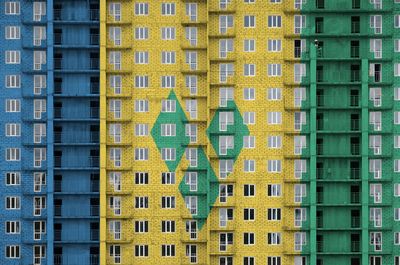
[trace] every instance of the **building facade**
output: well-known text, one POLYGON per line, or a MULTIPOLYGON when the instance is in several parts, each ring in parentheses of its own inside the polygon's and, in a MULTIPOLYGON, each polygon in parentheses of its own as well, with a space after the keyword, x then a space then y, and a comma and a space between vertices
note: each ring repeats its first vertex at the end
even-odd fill
POLYGON ((2 118, 1 132, 2 136, 1 147, 4 158, 1 163, 1 199, 4 203, 0 214, 2 238, 0 242, 1 251, 0 264, 52 264, 56 265, 99 264, 99 5, 99 1, 3 1, 0 6, 1 14, 1 53, 0 57, 3 62, 1 70, 2 87, 1 98, 4 108, 2 118))
POLYGON ((1 169, 0 198, 4 203, 0 211, 1 255, 0 264, 48 265, 168 264, 239 265, 373 265, 400 264, 400 150, 400 0, 170 0, 166 1, 94 0, 50 0, 46 1, 10 0, 0 4, 1 81, 3 85, 0 96, 4 108, 0 128, 1 169))

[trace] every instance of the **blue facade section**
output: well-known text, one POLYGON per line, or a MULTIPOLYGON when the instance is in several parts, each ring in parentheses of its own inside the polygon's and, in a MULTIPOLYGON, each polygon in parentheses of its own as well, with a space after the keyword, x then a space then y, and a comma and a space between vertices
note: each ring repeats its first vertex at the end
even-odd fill
POLYGON ((6 14, 7 1, 3 1, 0 6, 0 62, 2 66, 0 70, 0 113, 0 172, 2 181, 0 183, 0 199, 3 203, 0 209, 0 250, 5 254, 0 255, 0 264, 96 265, 99 261, 99 47, 99 1, 76 0, 52 0, 40 2, 29 0, 20 0, 10 5, 19 7, 19 11, 14 14, 6 14), (19 51, 20 62, 15 64, 4 64, 10 55, 7 51, 19 51), (14 39, 6 39, 6 31, 10 26, 19 28, 19 37, 14 39), (7 87, 8 77, 12 75, 18 76, 19 84, 14 88, 7 87), (5 136, 11 130, 10 124, 15 124, 20 132, 15 136, 5 136), (7 153, 9 158, 16 155, 17 161, 6 161, 7 153), (14 106, 19 105, 14 112, 9 112, 14 106))

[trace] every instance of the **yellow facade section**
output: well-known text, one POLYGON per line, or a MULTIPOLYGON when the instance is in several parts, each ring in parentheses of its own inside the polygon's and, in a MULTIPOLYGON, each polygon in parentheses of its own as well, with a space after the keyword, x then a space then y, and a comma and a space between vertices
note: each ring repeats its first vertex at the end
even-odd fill
POLYGON ((101 5, 101 158, 101 264, 195 264, 220 265, 232 258, 235 264, 243 264, 245 257, 251 257, 259 264, 267 264, 268 257, 281 257, 281 264, 294 264, 294 257, 302 254, 294 250, 294 233, 301 229, 295 226, 294 208, 302 206, 294 200, 294 185, 301 181, 295 177, 294 161, 300 157, 295 152, 294 136, 301 134, 294 126, 294 113, 299 110, 295 103, 294 88, 301 85, 294 82, 294 64, 300 61, 294 58, 294 39, 301 37, 294 34, 294 0, 275 3, 268 1, 257 1, 230 0, 225 9, 221 8, 224 1, 187 0, 137 1, 124 0, 116 1, 102 0, 101 5), (233 185, 233 195, 224 200, 219 195, 215 202, 209 201, 210 212, 203 225, 193 236, 187 228, 187 222, 195 219, 189 212, 179 186, 189 165, 184 153, 174 171, 175 181, 171 184, 162 183, 162 174, 170 171, 151 133, 162 110, 162 101, 168 98, 172 90, 176 94, 178 104, 185 111, 185 123, 197 124, 197 141, 179 147, 204 149, 210 164, 207 175, 209 191, 214 186, 233 185), (221 89, 234 88, 233 99, 242 117, 247 112, 255 112, 255 124, 247 124, 249 135, 255 137, 255 148, 242 148, 234 163, 233 170, 226 178, 221 177, 220 158, 209 139, 206 131, 215 115, 219 114, 221 89), (233 39, 233 48, 223 59, 220 54, 221 40, 233 39), (267 28, 268 15, 281 16, 282 26, 278 28, 267 28), (281 160, 281 173, 272 173, 267 171, 268 160, 281 160), (276 77, 268 76, 268 64, 281 64, 282 74, 276 77), (268 124, 268 112, 280 112, 282 117, 281 124, 268 124), (269 148, 267 142, 268 136, 281 136, 281 148, 269 148), (222 82, 220 69, 222 64, 233 64, 233 71, 222 82), (269 208, 280 208, 281 220, 275 221, 267 219, 269 208), (224 250, 221 246, 221 238, 223 233, 233 233, 233 244, 228 244, 224 250), (268 196, 268 186, 272 184, 281 186, 281 195, 274 197, 268 196), (268 40, 280 40, 282 49, 275 52, 268 51, 268 40), (163 197, 175 197, 175 206, 171 209, 162 208, 163 197), (233 16, 233 25, 221 34, 221 20, 233 16), (221 224, 221 212, 233 208, 233 219, 221 224), (280 233, 280 244, 274 245, 268 244, 268 233, 280 233), (255 28, 244 28, 244 16, 255 16, 255 28), (255 64, 255 76, 244 76, 244 64, 255 64), (281 88, 280 97, 275 100, 268 99, 270 88, 281 88), (246 160, 255 160, 255 172, 243 172, 246 160), (174 76, 173 89, 162 87, 165 76, 174 76), (246 88, 255 88, 255 98, 247 101, 243 96, 246 88), (246 207, 255 209, 254 220, 243 220, 246 207), (255 233, 254 244, 244 245, 244 233, 255 233), (190 90, 187 81, 191 75, 197 78, 196 93, 190 90), (245 185, 255 185, 255 196, 244 196, 245 185), (188 29, 196 28, 196 45, 188 40, 188 29), (195 118, 188 111, 188 101, 197 101, 195 118), (245 51, 245 40, 255 40, 255 51, 245 51), (188 4, 196 4, 196 19, 191 18, 188 14, 188 4), (175 15, 162 15, 162 10, 170 8, 173 2, 175 15), (196 53, 196 67, 190 66, 189 53, 196 53), (163 63, 163 56, 174 56, 173 63, 163 63), (172 231, 165 228, 165 221, 174 223, 172 231), (211 169, 215 172, 218 182, 211 182, 211 169), (169 247, 174 244, 173 256, 169 247), (114 130, 115 126, 120 128, 117 134, 114 130), (171 39, 162 39, 167 34, 171 39), (146 156, 142 161, 138 156, 146 156))

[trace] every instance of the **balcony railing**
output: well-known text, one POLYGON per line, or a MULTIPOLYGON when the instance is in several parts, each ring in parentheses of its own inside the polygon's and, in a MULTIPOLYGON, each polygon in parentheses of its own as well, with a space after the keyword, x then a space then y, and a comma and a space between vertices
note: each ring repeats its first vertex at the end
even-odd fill
POLYGON ((360 80, 360 71, 358 70, 352 70, 351 73, 351 82, 360 82, 361 78, 360 80))
POLYGON ((90 58, 90 69, 93 70, 98 70, 99 68, 99 58, 90 58))
POLYGON ((99 45, 99 34, 90 34, 90 45, 99 45))
POLYGON ((317 144, 317 155, 323 155, 323 144, 317 144))
POLYGON ((61 241, 62 239, 62 230, 54 230, 54 241, 61 241))
POLYGON ((55 180, 54 183, 54 192, 61 192, 62 190, 62 181, 58 180, 55 180))
POLYGON ((323 252, 323 241, 317 241, 317 252, 323 252))
POLYGON ((360 33, 360 22, 352 22, 351 25, 351 33, 356 34, 356 33, 360 33))
POLYGON ((351 58, 359 58, 360 54, 360 51, 358 46, 352 46, 351 49, 351 58))
POLYGON ((358 144, 351 144, 351 155, 359 155, 360 153, 360 145, 358 144))
POLYGON ((359 9, 360 7, 360 0, 352 0, 352 9, 359 9))
POLYGON ((62 43, 62 33, 54 33, 54 44, 57 45, 61 45, 62 43))
POLYGON ((353 179, 359 179, 360 177, 360 169, 358 168, 350 168, 350 178, 353 179))
POLYGON ((359 96, 357 95, 351 95, 350 98, 350 106, 353 107, 358 107, 359 105, 359 96))
MULTIPOLYGON (((86 261, 85 261, 83 256, 77 256, 79 255, 73 256, 72 257, 69 255, 64 257, 63 254, 54 254, 54 265, 71 265, 82 264, 86 264, 86 261)), ((89 257, 89 265, 99 265, 99 254, 90 254, 89 257)))
POLYGON ((351 244, 351 252, 360 252, 360 242, 358 241, 352 241, 351 244))
POLYGON ((97 82, 91 82, 90 85, 90 93, 93 94, 99 94, 99 88, 100 84, 97 82))
POLYGON ((93 216, 99 216, 100 208, 98 205, 91 205, 90 208, 90 215, 93 216))
POLYGON ((322 168, 316 168, 316 175, 317 179, 323 179, 324 173, 324 169, 322 168))
POLYGON ((95 119, 99 118, 99 108, 97 107, 91 107, 90 110, 90 118, 95 119))
POLYGON ((317 119, 317 124, 316 122, 317 128, 317 130, 322 131, 320 130, 324 130, 324 120, 322 119, 317 119))
POLYGON ((90 240, 93 241, 99 241, 99 230, 97 229, 91 229, 90 232, 90 240))
POLYGON ((324 95, 317 95, 317 106, 321 107, 325 105, 324 99, 325 99, 324 95))
POLYGON ((62 9, 53 9, 53 19, 57 21, 63 20, 62 19, 62 9))
POLYGON ((90 10, 89 11, 90 20, 92 21, 99 21, 100 15, 98 14, 100 14, 98 9, 92 9, 90 10))
POLYGON ((322 192, 318 192, 317 191, 316 196, 317 203, 321 203, 319 204, 323 203, 323 193, 322 192))
POLYGON ((98 205, 92 205, 90 206, 90 210, 89 212, 80 210, 73 208, 68 208, 63 210, 63 206, 61 205, 54 205, 54 215, 57 216, 61 217, 72 216, 76 217, 77 216, 85 217, 92 216, 99 216, 100 208, 98 205))
MULTIPOLYGON (((66 67, 63 62, 63 58, 54 58, 54 69, 57 70, 69 69, 72 70, 84 70, 88 69, 83 66, 79 67, 74 67, 72 66, 66 67)), ((99 58, 90 58, 89 65, 89 70, 98 70, 99 68, 99 58)))
POLYGON ((360 129, 360 120, 358 119, 351 119, 351 131, 359 131, 360 129))
POLYGON ((356 204, 360 203, 360 193, 358 192, 351 192, 350 196, 351 202, 352 204, 356 204))
POLYGON ((354 217, 351 217, 351 227, 354 228, 360 228, 360 217, 356 216, 352 216, 354 217))
POLYGON ((323 217, 319 216, 316 218, 316 222, 317 228, 323 228, 323 217))
POLYGON ((99 190, 100 184, 98 180, 93 180, 91 181, 90 190, 92 192, 99 192, 99 190))
POLYGON ((89 167, 94 168, 99 167, 99 156, 90 156, 87 161, 87 163, 83 163, 85 162, 81 160, 77 162, 71 163, 65 162, 65 165, 62 160, 62 156, 54 156, 54 167, 59 168, 67 167, 76 168, 84 168, 89 167))

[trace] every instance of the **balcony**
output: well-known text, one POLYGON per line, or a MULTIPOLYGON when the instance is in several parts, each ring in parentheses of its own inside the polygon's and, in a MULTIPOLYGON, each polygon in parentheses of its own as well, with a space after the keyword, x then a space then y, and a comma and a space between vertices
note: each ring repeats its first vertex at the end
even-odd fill
POLYGON ((317 155, 323 155, 323 144, 317 144, 316 148, 317 152, 317 155))
POLYGON ((92 205, 90 206, 90 210, 89 212, 86 210, 68 207, 70 208, 60 205, 54 205, 54 216, 58 217, 75 218, 82 218, 95 217, 99 216, 100 211, 100 207, 97 205, 92 205))
POLYGON ((319 107, 323 107, 325 104, 325 99, 324 95, 317 95, 317 106, 319 107))
POLYGON ((68 255, 58 254, 54 254, 54 265, 73 265, 82 264, 95 265, 99 265, 99 255, 97 254, 90 254, 89 256, 77 255, 68 255), (87 264, 85 260, 89 260, 87 264))
POLYGON ((353 107, 358 107, 359 105, 359 96, 357 95, 351 95, 350 98, 350 106, 353 107))
POLYGON ((360 252, 360 242, 358 241, 352 241, 351 244, 351 252, 360 252))
POLYGON ((352 216, 354 217, 351 217, 351 228, 360 228, 361 223, 360 222, 360 217, 356 216, 352 216))
POLYGON ((360 193, 358 192, 351 192, 350 195, 350 203, 353 204, 359 204, 360 202, 360 193))
POLYGON ((352 70, 351 73, 351 79, 350 77, 351 82, 360 82, 361 80, 360 75, 360 71, 358 70, 352 70))
POLYGON ((64 17, 63 10, 61 9, 53 9, 53 17, 54 21, 75 22, 95 22, 99 21, 100 17, 100 14, 98 9, 90 9, 86 18, 78 20, 69 19, 64 17))
POLYGON ((317 216, 316 219, 316 227, 319 228, 323 228, 323 217, 321 216, 317 216))
POLYGON ((54 33, 53 37, 54 39, 54 45, 62 45, 62 33, 54 33))
POLYGON ((351 122, 350 127, 351 131, 359 131, 360 129, 360 120, 358 119, 351 119, 350 124, 351 122))
POLYGON ((356 21, 358 22, 353 21, 351 24, 351 32, 352 34, 356 34, 360 33, 360 22, 356 21))
POLYGON ((71 65, 65 65, 65 60, 64 62, 63 58, 54 58, 54 69, 57 70, 67 70, 76 72, 77 71, 88 71, 99 70, 99 58, 90 58, 89 60, 89 64, 85 66, 86 65, 80 66, 76 66, 78 67, 71 65))
POLYGON ((99 45, 99 41, 100 37, 99 39, 99 34, 90 34, 90 45, 99 45))
POLYGON ((317 192, 316 195, 316 200, 318 204, 322 204, 324 200, 323 199, 324 195, 323 197, 323 192, 317 192))
POLYGON ((350 168, 350 179, 356 180, 360 179, 360 169, 358 168, 350 168))
POLYGON ((351 46, 351 48, 350 52, 351 58, 359 58, 360 56, 360 51, 359 46, 351 46))
POLYGON ((90 135, 81 135, 69 133, 58 132, 54 132, 54 143, 65 144, 92 144, 99 143, 99 132, 95 131, 93 131, 88 134, 90 135))
POLYGON ((79 115, 71 113, 72 114, 64 114, 63 108, 61 107, 54 107, 54 118, 56 119, 75 120, 81 120, 94 119, 98 119, 99 117, 99 108, 97 107, 90 107, 90 108, 86 115, 85 114, 84 112, 79 114, 79 115))
POLYGON ((100 13, 98 9, 90 9, 89 12, 89 16, 91 21, 99 21, 100 17, 100 13))
POLYGON ((99 161, 100 161, 98 156, 92 156, 88 157, 86 161, 78 160, 80 161, 63 162, 62 160, 62 156, 54 156, 54 167, 57 168, 65 168, 63 169, 70 168, 98 168, 99 166, 99 161))
POLYGON ((318 252, 323 252, 324 246, 323 241, 317 241, 316 245, 317 251, 318 252))
POLYGON ((351 149, 350 147, 351 155, 360 155, 360 145, 358 144, 351 144, 351 149))
POLYGON ((99 94, 100 85, 99 82, 91 82, 90 85, 90 93, 93 94, 99 94))
POLYGON ((93 241, 99 241, 99 230, 97 229, 91 229, 90 232, 90 240, 93 241))

